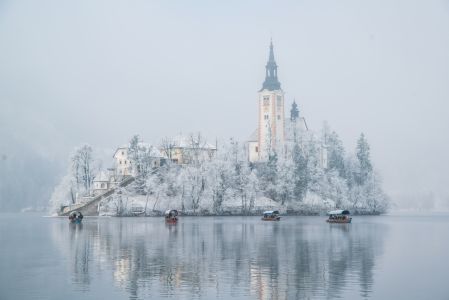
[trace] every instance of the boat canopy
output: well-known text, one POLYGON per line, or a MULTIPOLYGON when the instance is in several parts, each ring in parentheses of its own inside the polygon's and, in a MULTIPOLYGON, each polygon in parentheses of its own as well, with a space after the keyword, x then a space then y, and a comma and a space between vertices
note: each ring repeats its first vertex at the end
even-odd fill
POLYGON ((266 215, 279 214, 279 211, 275 210, 277 211, 264 211, 263 214, 266 215))
POLYGON ((166 209, 165 214, 166 217, 171 216, 176 216, 178 215, 178 211, 176 210, 167 210, 166 209))
POLYGON ((330 211, 329 210, 328 215, 348 215, 351 213, 347 210, 335 210, 334 211, 330 211))

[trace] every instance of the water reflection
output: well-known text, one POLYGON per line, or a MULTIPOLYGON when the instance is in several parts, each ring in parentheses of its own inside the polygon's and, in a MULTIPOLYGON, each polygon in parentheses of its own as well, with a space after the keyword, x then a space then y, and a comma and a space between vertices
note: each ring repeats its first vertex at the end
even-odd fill
POLYGON ((360 297, 369 298, 372 288, 376 258, 382 253, 384 236, 388 230, 388 225, 375 223, 327 224, 320 218, 291 217, 279 222, 261 222, 259 218, 226 217, 222 218, 181 218, 177 225, 166 225, 161 218, 125 218, 85 219, 83 226, 56 222, 53 227, 53 239, 65 258, 73 282, 80 290, 89 290, 93 284, 93 277, 110 275, 116 287, 127 292, 130 299, 171 296, 186 298, 224 298, 293 299, 340 298, 346 289, 358 290, 360 297))

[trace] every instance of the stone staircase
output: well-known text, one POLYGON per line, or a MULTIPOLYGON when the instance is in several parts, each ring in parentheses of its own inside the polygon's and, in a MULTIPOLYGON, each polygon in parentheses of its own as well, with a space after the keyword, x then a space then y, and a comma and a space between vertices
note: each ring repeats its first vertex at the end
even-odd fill
POLYGON ((131 183, 136 179, 131 176, 122 180, 117 186, 113 187, 101 194, 96 196, 90 200, 86 202, 71 205, 63 207, 58 214, 60 216, 68 216, 71 212, 75 211, 79 211, 85 216, 98 216, 98 205, 101 200, 105 199, 114 194, 116 190, 120 187, 125 187, 131 183))

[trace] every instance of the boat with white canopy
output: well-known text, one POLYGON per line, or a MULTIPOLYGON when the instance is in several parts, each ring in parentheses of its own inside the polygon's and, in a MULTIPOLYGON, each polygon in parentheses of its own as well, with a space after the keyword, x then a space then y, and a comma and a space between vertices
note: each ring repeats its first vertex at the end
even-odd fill
POLYGON ((279 211, 275 210, 276 211, 265 211, 263 214, 262 220, 267 221, 279 221, 281 217, 279 211))
POLYGON ((332 211, 329 211, 328 213, 329 217, 327 220, 328 223, 351 223, 352 218, 348 215, 350 215, 350 212, 347 210, 336 210, 332 211))

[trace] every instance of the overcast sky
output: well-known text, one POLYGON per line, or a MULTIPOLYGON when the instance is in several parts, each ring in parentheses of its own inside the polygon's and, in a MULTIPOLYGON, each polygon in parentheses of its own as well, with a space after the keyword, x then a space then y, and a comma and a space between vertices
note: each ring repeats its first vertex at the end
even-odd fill
POLYGON ((392 194, 431 191, 449 194, 449 0, 419 1, 413 0, 269 1, 18 1, 0 0, 0 141, 4 153, 15 150, 7 148, 9 141, 14 140, 47 157, 65 159, 73 147, 86 142, 98 148, 112 148, 127 141, 137 132, 148 142, 157 143, 163 137, 200 130, 210 139, 235 137, 243 141, 257 126, 257 92, 262 86, 270 36, 273 40, 279 76, 288 106, 295 97, 311 129, 319 130, 325 120, 340 135, 349 151, 353 149, 360 131, 365 133, 371 145, 374 164, 382 175, 386 190, 392 194))

